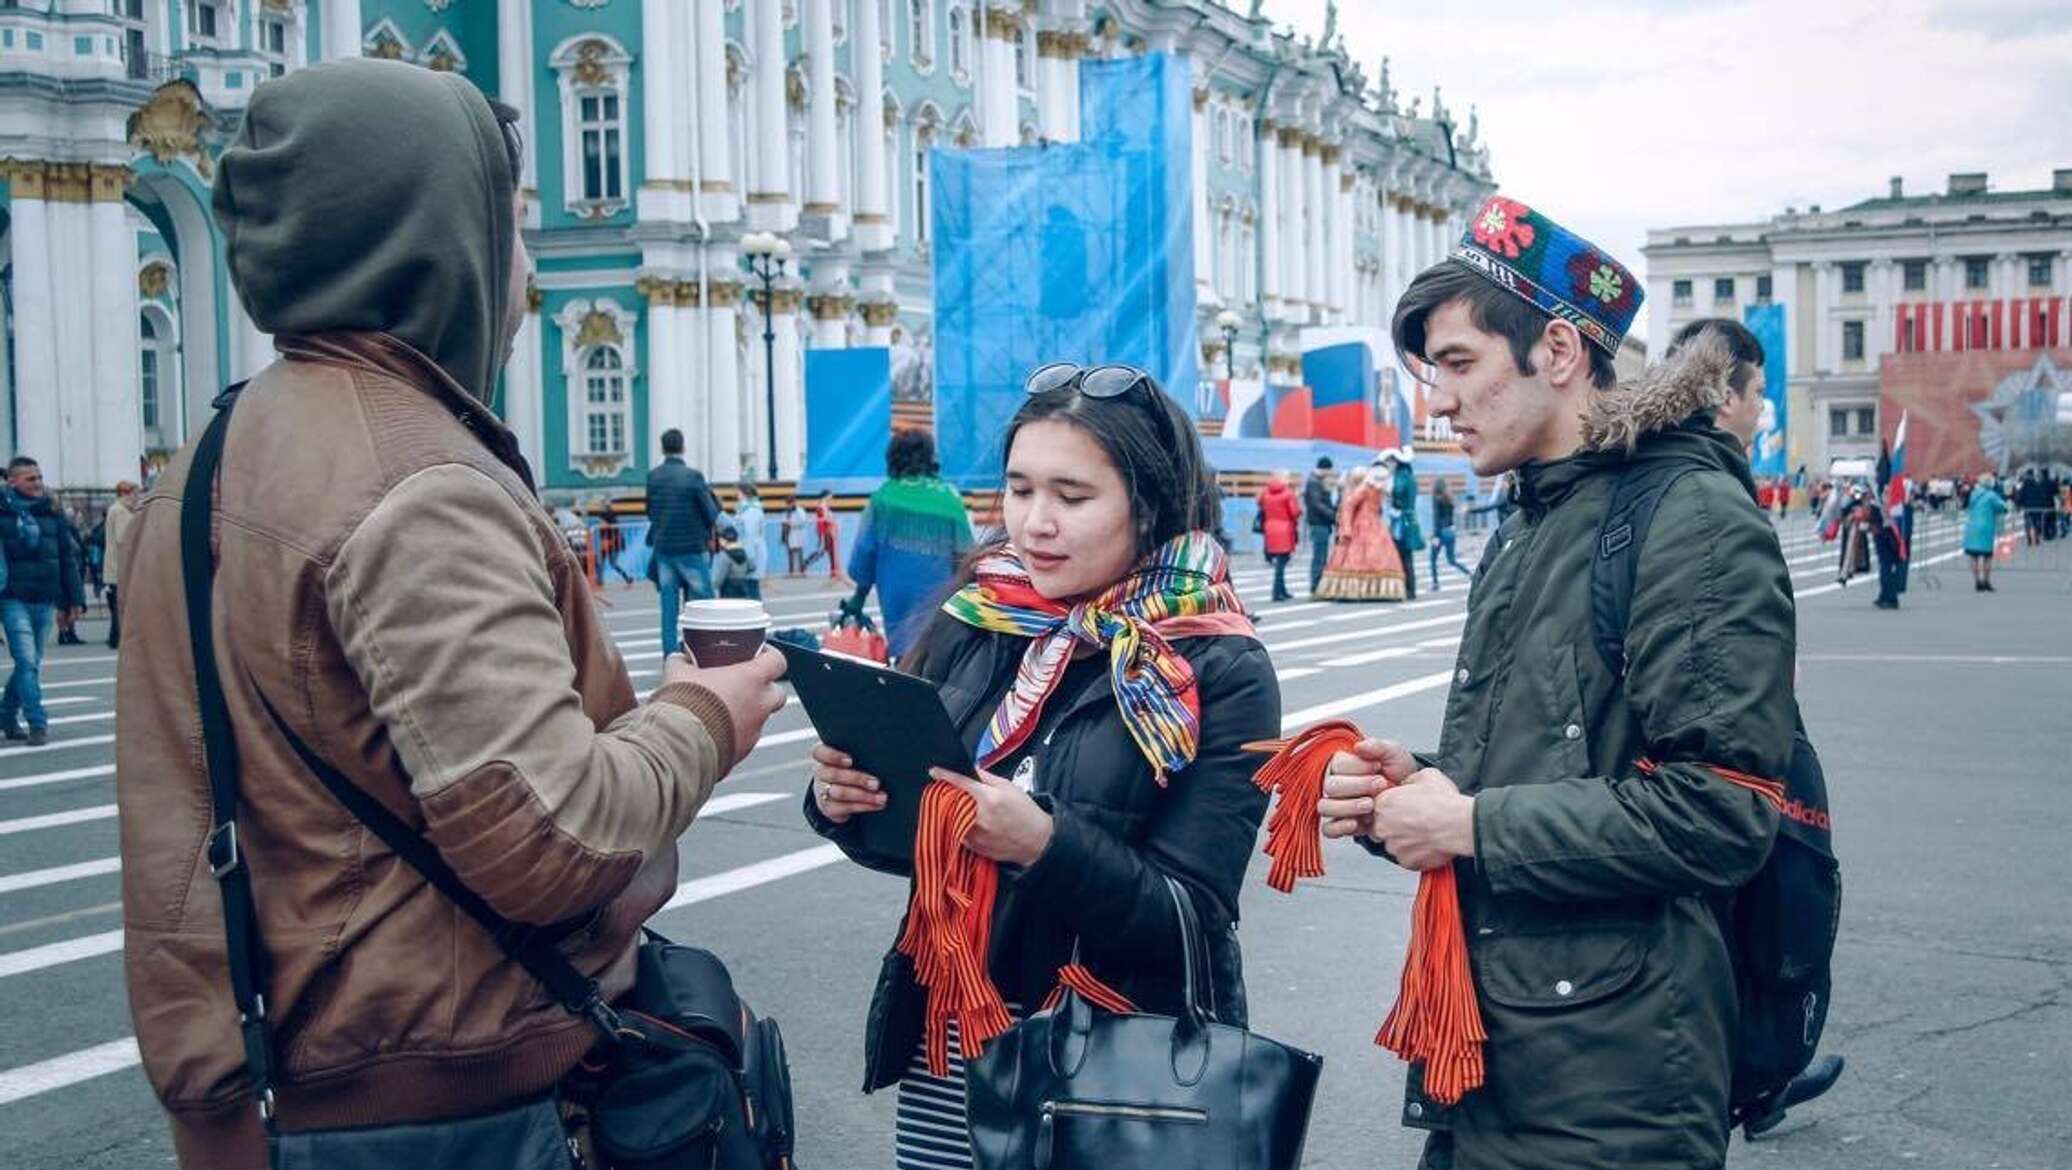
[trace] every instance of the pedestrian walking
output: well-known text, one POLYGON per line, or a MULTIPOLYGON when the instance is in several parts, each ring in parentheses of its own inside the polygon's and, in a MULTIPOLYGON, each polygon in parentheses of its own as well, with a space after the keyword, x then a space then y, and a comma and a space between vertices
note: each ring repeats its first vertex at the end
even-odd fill
POLYGON ((1867 501, 1862 507, 1863 524, 1867 528, 1877 561, 1879 592, 1873 603, 1879 609, 1897 609, 1902 588, 1902 574, 1905 562, 1905 552, 1901 533, 1886 514, 1876 503, 1867 501))
POLYGON ((134 518, 139 500, 139 486, 132 481, 122 480, 116 486, 116 497, 103 521, 105 558, 103 571, 110 617, 110 624, 106 645, 112 650, 120 648, 121 618, 119 591, 124 541, 134 518))
POLYGON ((933 437, 926 432, 909 430, 894 433, 886 452, 887 479, 868 500, 851 549, 849 571, 856 589, 843 608, 861 623, 869 595, 875 588, 880 600, 888 651, 896 659, 908 652, 947 593, 960 564, 975 544, 970 517, 961 492, 940 477, 933 437))
POLYGON ((787 554, 787 576, 802 576, 807 564, 805 551, 813 523, 796 493, 783 516, 780 528, 780 538, 787 554))
POLYGON ((761 599, 761 581, 768 573, 768 560, 767 521, 757 485, 751 480, 744 478, 737 485, 732 515, 739 542, 752 568, 755 584, 752 598, 761 599))
POLYGON ((828 574, 831 579, 838 579, 842 576, 838 556, 839 525, 833 514, 833 491, 825 488, 816 499, 811 515, 811 527, 812 551, 804 558, 802 573, 824 559, 828 565, 828 574))
POLYGON ((684 599, 709 599, 714 595, 711 573, 711 553, 721 508, 702 472, 688 466, 684 459, 684 436, 679 429, 665 429, 660 441, 664 459, 647 477, 647 507, 650 523, 647 536, 653 562, 649 574, 656 583, 660 600, 661 644, 665 657, 676 653, 679 638, 678 619, 684 599))
POLYGON ((1286 584, 1286 571, 1299 540, 1303 507, 1289 483, 1286 472, 1274 472, 1256 498, 1259 531, 1263 538, 1265 557, 1275 572, 1270 601, 1281 602, 1294 600, 1286 584))
POLYGON ((506 951, 527 935, 554 952, 597 1016, 632 986, 640 926, 675 890, 679 835, 782 703, 775 652, 737 666, 701 671, 673 654, 644 705, 510 433, 488 406, 526 310, 517 114, 460 77, 389 61, 353 58, 296 70, 253 91, 238 132, 215 164, 214 213, 243 309, 279 354, 222 407, 202 438, 175 457, 132 525, 123 566, 126 626, 115 723, 127 990, 144 1072, 167 1113, 181 1167, 250 1170, 272 1166, 569 1166, 557 1085, 599 1037, 570 987, 546 988, 506 951), (443 874, 514 926, 494 938, 419 868, 444 859, 443 874), (183 519, 199 515, 198 542, 183 542, 183 519))
POLYGON ((1388 516, 1391 536, 1403 568, 1406 600, 1416 600, 1415 566, 1416 553, 1422 549, 1424 542, 1417 512, 1417 492, 1415 475, 1412 469, 1413 449, 1407 444, 1398 450, 1384 451, 1378 465, 1386 477, 1385 488, 1388 493, 1388 516))
POLYGON ((2009 511, 2009 504, 1997 489, 1997 479, 1990 474, 1979 477, 1969 492, 1962 546, 1970 563, 1976 591, 1995 592, 1991 579, 1991 574, 2002 518, 2009 511))
MULTIPOLYGON (((1266 807, 1243 743, 1279 735, 1280 701, 1271 663, 1230 580, 1206 463, 1192 424, 1149 376, 1124 366, 1039 368, 1006 435, 1006 541, 984 551, 902 666, 937 684, 980 767, 973 776, 934 773, 957 792, 939 808, 970 825, 955 869, 938 856, 883 855, 860 844, 857 823, 886 806, 879 784, 832 748, 817 745, 806 819, 861 865, 912 878, 907 932, 884 963, 865 1023, 865 1091, 898 1086, 894 1163, 903 1169, 971 1166, 965 1076, 967 1051, 1042 1004, 1070 971, 1152 1014, 1184 1013, 1182 970, 1191 969, 1176 892, 1202 927, 1210 1013, 1223 1024, 1245 1024, 1245 983, 1235 933, 1240 887, 1266 807), (956 929, 939 910, 983 888, 990 916, 973 931, 956 929), (948 954, 967 978, 930 976, 948 954)), ((1143 1164, 1142 1133, 1117 1136, 1117 1166, 1143 1164)), ((1173 1056, 1163 1043, 1140 1058, 1162 1070, 1173 1056)))
POLYGON ((1477 475, 1516 470, 1519 511, 1500 530, 1472 594, 1439 751, 1426 757, 1377 739, 1334 761, 1321 810, 1329 836, 1353 836, 1412 871, 1453 866, 1483 1030, 1487 1080, 1449 1105, 1425 1093, 1420 1068, 1411 1070, 1407 1118, 1430 1129, 1423 1166, 1573 1170, 1606 1164, 1678 1170, 1724 1164, 1738 1003, 1734 975, 1708 896, 1746 883, 1768 855, 1780 816, 1758 780, 1783 776, 1794 742, 1792 603, 1788 572, 1772 528, 1759 511, 1739 439, 1712 424, 1734 363, 1717 343, 1696 344, 1633 387, 1618 387, 1612 359, 1643 298, 1636 277, 1607 254, 1522 204, 1498 195, 1483 203, 1452 258, 1420 274, 1399 298, 1392 335, 1409 368, 1431 369, 1430 411, 1450 421, 1477 475), (1597 651, 1591 589, 1608 502, 1630 472, 1660 486, 1647 555, 1637 558, 1629 624, 1618 661, 1597 651))
POLYGON ((1430 493, 1434 532, 1429 545, 1429 557, 1433 592, 1440 590, 1439 556, 1443 552, 1448 563, 1472 582, 1474 573, 1461 563, 1457 557, 1455 527, 1455 501, 1444 477, 1433 476, 1430 493))
POLYGON ((614 510, 609 503, 600 503, 595 529, 598 583, 602 584, 607 570, 616 572, 625 584, 631 585, 634 580, 619 561, 624 549, 624 535, 614 510))
POLYGON ((19 454, 9 462, 4 499, 0 499, 0 548, 6 559, 5 590, 0 592, 0 618, 13 664, 0 704, 0 730, 8 741, 40 746, 47 742, 49 722, 43 699, 40 669, 56 621, 62 615, 68 622, 84 611, 84 596, 80 537, 49 494, 36 459, 19 454))
POLYGON ((1309 578, 1309 593, 1316 596, 1331 555, 1334 540, 1339 501, 1333 481, 1333 460, 1328 456, 1321 456, 1305 482, 1303 492, 1304 522, 1308 530, 1312 553, 1309 578))
POLYGON ((1405 600, 1406 569, 1391 535, 1384 504, 1393 480, 1377 466, 1350 469, 1342 495, 1333 550, 1315 597, 1322 600, 1358 602, 1405 600))

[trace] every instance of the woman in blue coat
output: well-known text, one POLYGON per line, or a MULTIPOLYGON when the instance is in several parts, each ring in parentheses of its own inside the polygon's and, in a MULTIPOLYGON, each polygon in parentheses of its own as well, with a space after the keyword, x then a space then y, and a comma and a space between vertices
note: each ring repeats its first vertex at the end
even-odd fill
POLYGON ((1993 556, 2002 516, 2010 509, 2006 499, 1999 493, 1994 476, 1983 476, 1970 496, 1963 539, 1963 549, 1970 562, 1976 591, 1995 591, 1990 579, 1993 556))

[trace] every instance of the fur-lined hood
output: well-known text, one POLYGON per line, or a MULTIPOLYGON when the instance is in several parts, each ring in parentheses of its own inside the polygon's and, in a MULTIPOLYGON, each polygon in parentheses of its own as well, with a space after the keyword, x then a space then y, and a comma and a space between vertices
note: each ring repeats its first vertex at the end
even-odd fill
POLYGON ((1584 416, 1584 445, 1587 450, 1631 454, 1642 436, 1674 428, 1700 411, 1716 412, 1729 398, 1734 361, 1724 342, 1706 333, 1675 354, 1647 368, 1638 379, 1593 396, 1584 416))

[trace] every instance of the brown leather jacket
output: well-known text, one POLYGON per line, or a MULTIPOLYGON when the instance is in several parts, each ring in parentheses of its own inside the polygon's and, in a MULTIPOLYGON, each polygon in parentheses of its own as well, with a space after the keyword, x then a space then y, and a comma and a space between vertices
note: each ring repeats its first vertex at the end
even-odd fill
MULTIPOLYGON (((684 683, 663 688, 641 707, 575 560, 529 488, 506 431, 434 363, 388 334, 280 338, 282 358, 249 383, 231 421, 217 493, 214 637, 241 762, 240 844, 251 874, 269 973, 265 986, 279 1071, 279 1125, 290 1130, 381 1124, 479 1113, 546 1090, 591 1046, 591 1025, 564 1012, 470 920, 369 833, 301 765, 265 709, 269 704, 305 744, 426 834, 469 885, 509 919, 539 924, 588 919, 563 948, 614 995, 629 986, 636 928, 673 893, 677 839, 735 756, 730 719, 715 695, 684 683)), ((211 816, 180 570, 179 518, 189 452, 180 455, 141 506, 127 545, 117 744, 127 982, 146 1073, 168 1111, 183 1166, 264 1166, 228 978, 219 894, 204 855, 211 816)))

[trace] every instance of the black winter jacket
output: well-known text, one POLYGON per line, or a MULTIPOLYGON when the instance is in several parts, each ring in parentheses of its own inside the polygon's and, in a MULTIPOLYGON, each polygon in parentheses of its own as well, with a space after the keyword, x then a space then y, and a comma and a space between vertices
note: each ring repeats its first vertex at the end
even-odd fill
MULTIPOLYGON (((1040 802, 1055 818, 1054 837, 1043 855, 1026 869, 1003 865, 988 968, 1003 997, 1033 1012, 1051 990, 1078 937, 1083 965, 1149 1013, 1176 1014, 1182 1009, 1180 928, 1163 877, 1176 876, 1189 891, 1209 940, 1215 1013, 1223 1023, 1245 1024, 1246 1001, 1236 928, 1238 895, 1268 802, 1252 780, 1264 758, 1242 751, 1241 744, 1279 735, 1280 701, 1277 679, 1265 648, 1254 639, 1227 636, 1179 639, 1173 645, 1195 668, 1202 721, 1197 761, 1160 787, 1122 722, 1110 688, 1099 678, 1072 703, 1034 751, 1040 802)), ((949 712, 973 749, 1015 674, 1028 640, 959 626, 947 629, 922 674, 938 684, 949 712)), ((865 1092, 898 1082, 922 1034, 926 992, 914 981, 910 961, 894 947, 886 953, 865 1026, 865 1092)), ((820 813, 809 792, 804 803, 808 822, 862 865, 910 877, 909 859, 870 854, 820 813)))
POLYGON ((1333 528, 1336 523, 1336 504, 1331 490, 1319 475, 1312 473, 1306 480, 1303 490, 1305 521, 1312 528, 1333 528))
POLYGON ((670 456, 648 474, 646 488, 646 502, 650 525, 646 543, 660 554, 708 553, 715 524, 720 512, 719 505, 702 473, 687 466, 680 456, 670 456))
POLYGON ((0 539, 7 561, 5 598, 36 604, 55 604, 72 609, 85 606, 81 566, 81 544, 78 534, 48 496, 26 497, 10 489, 3 489, 6 508, 0 511, 0 539))

